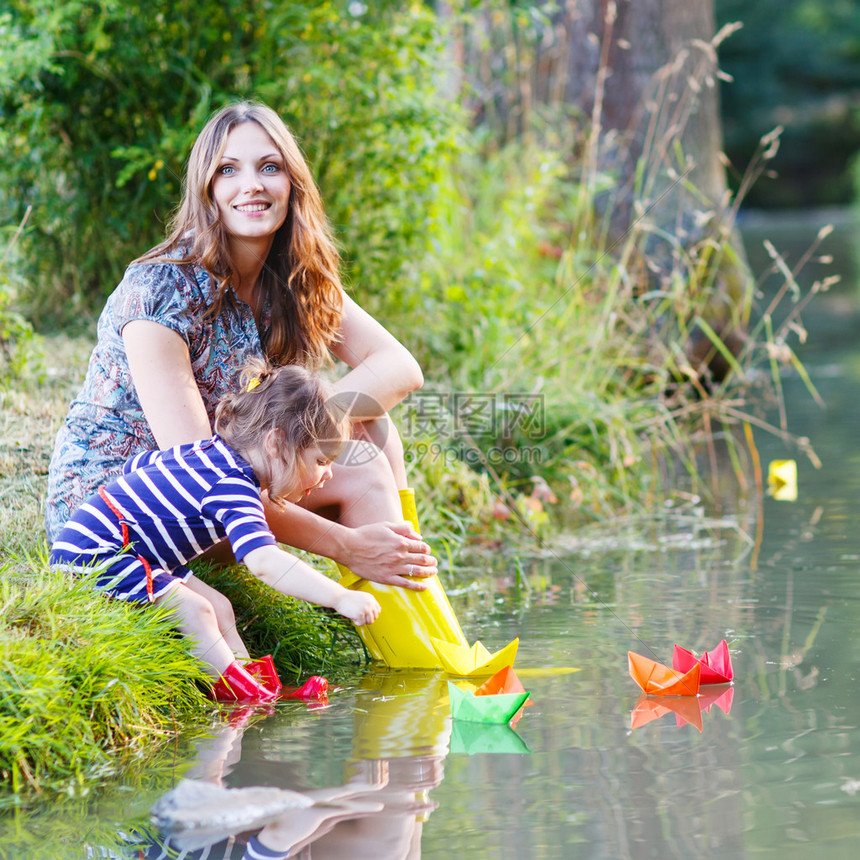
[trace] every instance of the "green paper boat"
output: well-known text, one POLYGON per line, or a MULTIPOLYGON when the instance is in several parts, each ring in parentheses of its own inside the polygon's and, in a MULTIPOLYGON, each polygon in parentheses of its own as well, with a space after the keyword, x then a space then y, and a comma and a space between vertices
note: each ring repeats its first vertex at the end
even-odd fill
POLYGON ((501 724, 507 724, 525 703, 529 696, 529 692, 476 696, 459 688, 455 683, 448 681, 448 688, 452 717, 456 720, 461 720, 478 723, 501 724))
POLYGON ((455 720, 452 725, 450 744, 450 752, 456 754, 530 754, 530 750, 522 738, 508 725, 495 725, 455 720))

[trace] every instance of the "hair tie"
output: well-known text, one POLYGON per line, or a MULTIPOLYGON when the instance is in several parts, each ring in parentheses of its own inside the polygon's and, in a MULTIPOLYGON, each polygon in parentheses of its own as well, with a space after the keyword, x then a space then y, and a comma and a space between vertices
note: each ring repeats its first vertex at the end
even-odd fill
POLYGON ((248 381, 245 389, 247 393, 251 392, 261 385, 261 381, 259 377, 255 377, 248 381))

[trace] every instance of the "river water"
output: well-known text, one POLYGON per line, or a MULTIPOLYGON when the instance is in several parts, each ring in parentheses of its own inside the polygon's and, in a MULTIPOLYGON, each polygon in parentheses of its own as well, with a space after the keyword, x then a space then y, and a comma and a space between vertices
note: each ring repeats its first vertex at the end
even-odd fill
MULTIPOLYGON (((274 713, 223 723, 209 739, 186 746, 147 785, 115 791, 89 808, 93 823, 54 851, 43 851, 57 827, 29 819, 5 845, 18 845, 14 857, 156 857, 161 849, 127 849, 153 801, 184 777, 209 786, 245 790, 200 802, 212 812, 223 802, 244 830, 260 829, 248 818, 257 801, 247 787, 260 786, 311 793, 323 805, 283 815, 281 830, 268 829, 270 846, 307 836, 309 845, 300 856, 318 858, 682 858, 855 858, 860 850, 860 548, 860 452, 854 442, 860 423, 860 352, 855 341, 860 319, 850 248, 853 229, 845 223, 829 241, 846 281, 816 301, 805 315, 810 339, 798 351, 827 407, 816 406, 797 375, 784 378, 791 430, 811 439, 822 464, 819 469, 775 437, 755 435, 761 462, 791 457, 798 461, 798 496, 793 502, 739 492, 717 511, 691 498, 653 519, 587 529, 538 557, 489 576, 466 577, 449 591, 467 634, 494 649, 520 636, 517 670, 534 700, 514 728, 451 724, 444 679, 431 674, 370 671, 317 710, 298 703, 279 704, 274 713), (708 651, 726 638, 736 673, 734 685, 700 701, 675 699, 662 711, 644 701, 627 673, 626 651, 633 650, 671 664, 673 644, 708 651)), ((762 234, 794 247, 798 236, 814 237, 816 225, 771 223, 745 229, 752 259, 758 261, 762 234)), ((222 846, 187 856, 240 857, 222 846)))

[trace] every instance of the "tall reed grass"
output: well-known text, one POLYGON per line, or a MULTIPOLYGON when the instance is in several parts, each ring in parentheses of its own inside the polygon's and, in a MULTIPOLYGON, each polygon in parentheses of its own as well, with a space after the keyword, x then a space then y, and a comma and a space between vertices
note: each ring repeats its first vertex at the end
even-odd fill
MULTIPOLYGON (((786 423, 779 376, 787 368, 802 375, 813 398, 817 396, 793 348, 805 337, 801 314, 809 300, 837 280, 827 277, 802 289, 798 273, 825 236, 814 238, 805 259, 790 268, 773 247, 770 252, 783 286, 767 294, 749 271, 735 225, 746 192, 768 168, 779 148, 780 128, 763 137, 756 155, 738 179, 739 193, 714 199, 690 182, 696 165, 683 146, 685 128, 697 109, 700 94, 720 80, 716 48, 738 25, 726 26, 709 41, 694 41, 654 77, 643 104, 642 152, 628 181, 614 172, 625 161, 620 135, 602 126, 602 98, 609 81, 606 46, 615 36, 610 2, 593 107, 588 120, 565 110, 551 79, 540 98, 535 69, 547 58, 547 22, 488 2, 473 62, 482 109, 498 108, 471 149, 451 158, 428 220, 429 253, 406 264, 406 277, 416 285, 411 295, 383 312, 421 358, 429 382, 401 411, 414 482, 433 503, 425 506, 430 528, 453 545, 473 527, 495 543, 515 535, 541 539, 551 520, 580 524, 652 508, 678 490, 719 497, 714 439, 725 439, 735 479, 743 491, 751 486, 756 445, 750 427, 779 435, 789 448, 816 460, 808 440, 794 438, 786 423), (458 401, 492 401, 501 409, 511 394, 543 413, 540 428, 493 420, 479 427, 457 409, 458 401), (448 407, 428 422, 428 390, 448 407), (501 63, 509 78, 485 77, 501 63), (487 46, 502 60, 485 63, 487 46)), ((566 65, 556 56, 556 73, 566 65)))
MULTIPOLYGON (((835 276, 801 287, 798 274, 828 233, 814 237, 804 258, 790 268, 772 245, 773 267, 756 280, 749 274, 733 233, 739 200, 720 213, 718 230, 684 246, 678 241, 669 265, 648 255, 653 226, 644 217, 613 242, 593 196, 585 200, 560 151, 522 141, 454 164, 436 216, 440 236, 438 253, 414 264, 417 288, 410 308, 392 324, 396 331, 418 315, 429 323, 409 333, 427 371, 426 387, 401 410, 414 481, 432 501, 425 509, 432 528, 453 539, 470 528, 535 537, 545 532, 545 520, 524 514, 556 511, 568 522, 600 520, 652 506, 678 490, 707 494, 714 480, 713 439, 720 434, 729 444, 735 477, 742 487, 749 485, 752 439, 743 430, 748 425, 779 436, 791 450, 816 460, 808 440, 795 438, 786 422, 779 377, 787 368, 803 377, 813 399, 818 397, 794 349, 806 338, 801 315, 810 300, 838 280, 835 276), (511 431, 500 421, 470 433, 468 419, 450 409, 458 397, 493 399, 498 407, 512 393, 544 410, 541 428, 522 426, 511 431), (430 390, 446 401, 448 410, 430 429, 425 413, 430 390), (782 283, 763 292, 762 281, 776 273, 782 283), (500 449, 511 455, 500 464, 500 449)), ((779 142, 777 132, 765 137, 744 183, 766 170, 779 142)))

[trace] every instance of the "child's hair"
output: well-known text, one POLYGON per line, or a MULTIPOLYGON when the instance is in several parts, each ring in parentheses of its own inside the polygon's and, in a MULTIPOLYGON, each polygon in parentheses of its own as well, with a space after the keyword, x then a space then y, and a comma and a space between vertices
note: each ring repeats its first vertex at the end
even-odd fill
MULTIPOLYGON (((269 431, 276 430, 279 458, 289 466, 294 479, 298 477, 297 454, 314 445, 318 445, 326 456, 333 460, 340 454, 350 435, 351 423, 345 410, 337 405, 324 381, 311 371, 296 365, 274 367, 260 359, 252 359, 243 368, 238 391, 222 398, 217 407, 215 417, 215 432, 231 447, 240 453, 262 449, 269 431)), ((290 490, 291 486, 273 486, 269 475, 260 475, 268 484, 269 499, 277 505, 284 505, 283 494, 290 490)))

